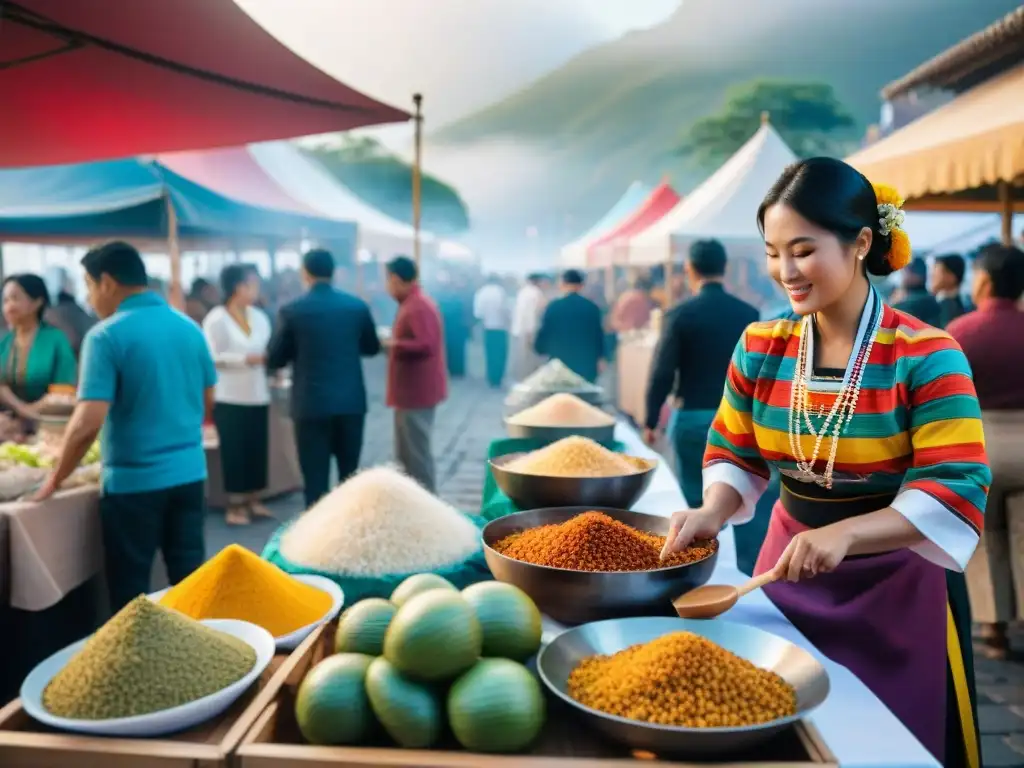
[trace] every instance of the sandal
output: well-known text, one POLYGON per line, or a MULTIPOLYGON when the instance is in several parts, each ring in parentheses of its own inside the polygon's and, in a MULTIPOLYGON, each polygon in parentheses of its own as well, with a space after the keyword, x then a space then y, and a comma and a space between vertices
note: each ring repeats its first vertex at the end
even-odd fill
POLYGON ((251 520, 248 511, 245 507, 229 507, 225 514, 225 521, 228 526, 244 526, 250 524, 251 520))

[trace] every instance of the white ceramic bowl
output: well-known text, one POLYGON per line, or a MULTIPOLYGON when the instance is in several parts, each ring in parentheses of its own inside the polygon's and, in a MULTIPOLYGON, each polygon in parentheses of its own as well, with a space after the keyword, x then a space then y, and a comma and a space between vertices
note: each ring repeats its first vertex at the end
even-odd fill
MULTIPOLYGON (((337 616, 344 604, 344 593, 340 586, 328 578, 314 575, 290 575, 294 579, 325 592, 332 597, 332 605, 328 612, 318 620, 289 634, 275 638, 276 648, 280 651, 294 650, 313 630, 337 616)), ((170 587, 148 595, 149 599, 157 602, 169 591, 170 587)))
POLYGON ((252 670, 243 678, 219 691, 187 704, 143 715, 102 720, 69 719, 55 716, 48 712, 42 704, 43 691, 52 679, 84 645, 88 638, 81 640, 54 654, 37 665, 24 680, 20 692, 23 709, 34 719, 46 725, 62 730, 94 735, 142 738, 159 736, 192 728, 217 716, 230 707, 259 677, 269 664, 275 653, 274 640, 266 630, 251 623, 234 620, 203 620, 203 624, 237 638, 250 645, 256 652, 256 662, 252 670))

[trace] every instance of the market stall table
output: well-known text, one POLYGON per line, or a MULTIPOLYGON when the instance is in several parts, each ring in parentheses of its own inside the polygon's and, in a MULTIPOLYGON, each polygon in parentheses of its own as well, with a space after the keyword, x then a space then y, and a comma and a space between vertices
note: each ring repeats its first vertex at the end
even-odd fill
MULTIPOLYGON (((268 437, 268 486, 259 496, 264 500, 283 496, 302 489, 303 484, 295 442, 293 424, 282 405, 276 401, 270 405, 268 416, 269 420, 268 437)), ((208 473, 207 486, 207 503, 209 507, 222 509, 228 506, 228 498, 224 489, 219 446, 215 428, 208 426, 204 433, 204 447, 206 451, 208 473)))
POLYGON ((105 617, 107 610, 102 578, 103 562, 102 538, 98 510, 99 489, 94 485, 59 492, 44 503, 17 501, 0 505, 0 629, 10 650, 5 656, 0 675, 0 700, 6 700, 26 673, 36 662, 95 629, 105 617))
POLYGON ((646 417, 646 390, 658 335, 649 330, 632 334, 628 338, 620 337, 616 353, 617 386, 618 390, 617 406, 621 412, 629 416, 637 424, 642 426, 646 417))

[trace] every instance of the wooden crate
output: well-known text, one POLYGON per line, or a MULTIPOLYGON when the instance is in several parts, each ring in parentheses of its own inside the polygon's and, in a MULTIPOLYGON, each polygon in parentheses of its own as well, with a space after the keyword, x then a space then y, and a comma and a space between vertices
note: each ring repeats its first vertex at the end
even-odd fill
POLYGON ((308 670, 310 660, 323 652, 312 652, 321 644, 333 642, 335 622, 313 632, 293 653, 277 655, 260 680, 228 710, 220 716, 200 726, 181 733, 152 739, 95 737, 61 732, 39 724, 24 711, 18 699, 0 710, 0 765, 4 768, 227 768, 238 745, 260 716, 276 699, 276 694, 283 688, 294 689, 308 670))
POLYGON ((406 768, 624 768, 650 762, 660 768, 690 768, 713 765, 723 768, 837 768, 837 763, 814 728, 801 722, 770 743, 759 746, 750 753, 731 755, 725 760, 707 760, 692 762, 661 760, 654 755, 630 752, 628 748, 610 742, 581 724, 566 705, 549 697, 547 727, 530 753, 523 755, 499 756, 469 753, 454 746, 432 750, 408 750, 384 747, 315 747, 304 743, 294 719, 294 696, 302 675, 298 671, 310 668, 332 650, 325 642, 309 647, 309 658, 295 665, 295 673, 278 689, 238 748, 234 768, 372 768, 387 766, 406 768))

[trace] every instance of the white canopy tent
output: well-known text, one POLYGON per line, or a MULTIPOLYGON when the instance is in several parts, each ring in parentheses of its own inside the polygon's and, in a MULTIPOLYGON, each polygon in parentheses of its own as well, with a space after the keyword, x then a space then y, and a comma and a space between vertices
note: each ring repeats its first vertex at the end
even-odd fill
POLYGON ((770 187, 785 168, 798 159, 765 117, 760 128, 724 165, 655 224, 631 240, 629 246, 628 264, 645 266, 668 263, 672 257, 674 242, 713 237, 726 242, 747 241, 752 242, 761 240, 755 218, 757 208, 770 187))
MULTIPOLYGON (((364 202, 338 181, 318 163, 289 142, 279 141, 249 145, 249 150, 256 161, 288 194, 306 205, 332 217, 355 222, 358 227, 358 250, 369 251, 377 260, 387 260, 398 255, 412 256, 414 231, 412 226, 395 220, 364 202)), ((429 255, 435 250, 436 239, 433 234, 421 231, 420 236, 424 254, 429 255)))
POLYGON ((466 263, 472 263, 476 261, 475 255, 469 247, 456 241, 450 240, 440 240, 437 244, 437 258, 443 261, 466 263))
POLYGON ((587 252, 593 244, 614 230, 646 200, 652 190, 650 186, 634 180, 612 207, 582 235, 562 248, 560 254, 560 264, 562 268, 587 269, 587 252))

